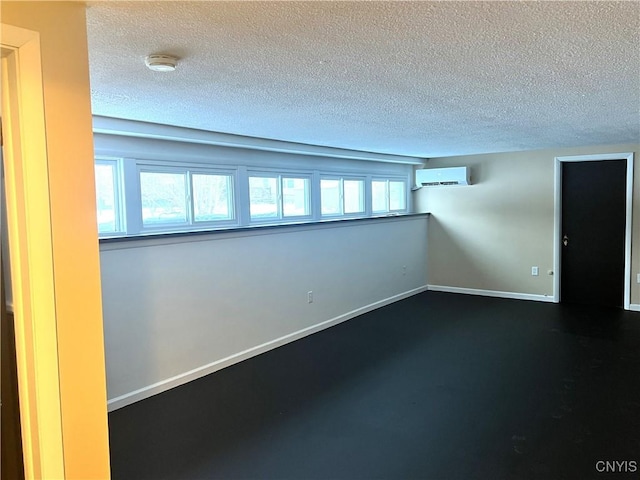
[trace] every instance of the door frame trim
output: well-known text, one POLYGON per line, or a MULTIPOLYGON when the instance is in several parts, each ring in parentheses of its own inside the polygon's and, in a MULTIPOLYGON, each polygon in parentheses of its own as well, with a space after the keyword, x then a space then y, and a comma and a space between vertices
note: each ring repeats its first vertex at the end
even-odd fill
POLYGON ((4 143, 4 172, 14 317, 21 426, 25 478, 65 478, 57 320, 53 257, 52 230, 44 104, 44 87, 42 73, 40 36, 37 32, 1 23, 0 48, 2 52, 2 107, 4 143))
POLYGON ((624 295, 623 305, 625 310, 630 310, 631 274, 631 255, 633 194, 634 152, 613 153, 567 156, 559 156, 554 158, 554 245, 553 249, 554 261, 553 300, 556 304, 560 302, 561 259, 560 241, 561 243, 562 201, 562 162, 578 162, 612 160, 627 160, 626 177, 626 210, 625 235, 624 295))

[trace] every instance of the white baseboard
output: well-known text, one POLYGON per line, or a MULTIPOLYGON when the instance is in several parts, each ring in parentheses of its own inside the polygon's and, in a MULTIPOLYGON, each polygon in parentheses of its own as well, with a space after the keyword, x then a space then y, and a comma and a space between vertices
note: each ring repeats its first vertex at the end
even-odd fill
POLYGON ((466 288, 448 286, 434 285, 428 285, 428 290, 433 291, 474 295, 503 298, 526 300, 544 302, 554 302, 553 296, 512 292, 508 292, 487 290, 466 288))
POLYGON ((640 312, 640 304, 630 304, 629 306, 629 310, 631 311, 635 311, 640 312))
POLYGON ((202 377, 244 360, 263 353, 343 322, 363 314, 425 291, 429 288, 425 285, 379 301, 354 310, 312 326, 300 330, 218 360, 167 379, 142 388, 108 400, 108 410, 112 411, 123 407, 202 377))

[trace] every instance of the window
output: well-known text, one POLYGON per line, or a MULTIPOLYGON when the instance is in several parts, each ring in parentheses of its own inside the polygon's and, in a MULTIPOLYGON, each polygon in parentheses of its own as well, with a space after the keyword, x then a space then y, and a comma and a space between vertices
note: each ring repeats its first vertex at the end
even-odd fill
POLYGON ((227 220, 234 220, 232 175, 200 173, 192 173, 192 179, 193 205, 193 216, 194 222, 205 222, 227 220))
POLYGON ((344 210, 344 214, 364 213, 365 209, 364 194, 364 181, 360 180, 343 180, 343 188, 344 210))
POLYGON ((376 213, 380 212, 384 212, 388 211, 387 201, 388 199, 388 182, 386 181, 372 180, 372 212, 376 213))
POLYGON ((148 227, 171 224, 183 224, 188 222, 187 195, 187 172, 153 171, 140 171, 140 185, 143 226, 148 227))
MULTIPOLYGON (((412 167, 405 165, 370 164, 362 161, 326 161, 307 158, 294 162, 290 158, 278 159, 273 156, 265 157, 265 166, 251 167, 234 163, 233 157, 222 157, 221 164, 211 164, 211 158, 201 154, 190 160, 188 151, 185 161, 178 161, 126 158, 97 157, 95 162, 98 227, 100 236, 132 236, 146 234, 197 231, 226 228, 288 223, 299 223, 341 218, 357 218, 375 215, 406 212, 408 200, 408 182, 412 167)), ((159 157, 167 156, 165 143, 155 150, 159 157)), ((97 155, 110 155, 111 149, 97 155)))
POLYGON ((279 218, 278 200, 279 196, 278 185, 278 177, 249 177, 250 201, 250 214, 252 220, 260 219, 279 218))
POLYGON ((282 181, 283 185, 282 191, 283 201, 283 215, 287 217, 306 216, 310 215, 310 178, 297 178, 283 177, 282 181))
POLYGON ((398 212, 406 210, 406 181, 402 180, 382 180, 374 179, 372 182, 372 213, 398 212))
POLYGON ((341 179, 321 179, 321 211, 322 215, 339 215, 342 213, 341 196, 341 179))
POLYGON ((142 165, 139 170, 140 208, 143 228, 160 229, 164 227, 173 230, 191 226, 204 226, 217 222, 234 222, 235 216, 233 187, 234 181, 234 174, 201 169, 192 169, 142 165))
POLYGON ((98 228, 99 234, 114 234, 123 230, 121 223, 121 214, 119 190, 119 173, 118 162, 115 160, 97 160, 95 164, 95 175, 96 197, 98 228))
POLYGON ((252 221, 269 220, 276 220, 291 217, 308 217, 310 213, 310 177, 282 175, 257 174, 249 176, 250 216, 252 221))
POLYGON ((402 181, 389 181, 389 211, 397 211, 406 210, 406 182, 402 181))
POLYGON ((330 178, 321 178, 321 215, 326 216, 364 214, 365 210, 364 191, 364 180, 360 179, 330 178))

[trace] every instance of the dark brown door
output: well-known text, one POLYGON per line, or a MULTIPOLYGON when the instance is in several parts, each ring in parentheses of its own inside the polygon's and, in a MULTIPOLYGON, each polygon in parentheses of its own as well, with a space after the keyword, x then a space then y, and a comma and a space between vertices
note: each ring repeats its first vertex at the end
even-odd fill
POLYGON ((562 168, 561 287, 560 298, 563 303, 590 304, 607 306, 622 307, 624 302, 625 231, 626 223, 626 160, 607 160, 603 161, 563 162, 562 168))

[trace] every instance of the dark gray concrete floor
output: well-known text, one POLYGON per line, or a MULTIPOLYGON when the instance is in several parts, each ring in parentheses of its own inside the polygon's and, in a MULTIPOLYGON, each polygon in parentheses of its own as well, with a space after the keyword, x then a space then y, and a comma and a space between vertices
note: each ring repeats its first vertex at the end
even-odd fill
POLYGON ((600 308, 572 306, 429 292, 396 303, 109 414, 112 473, 114 479, 523 479, 640 478, 640 313, 600 308), (617 468, 628 472, 597 472, 608 465, 599 462, 618 461, 617 468))

